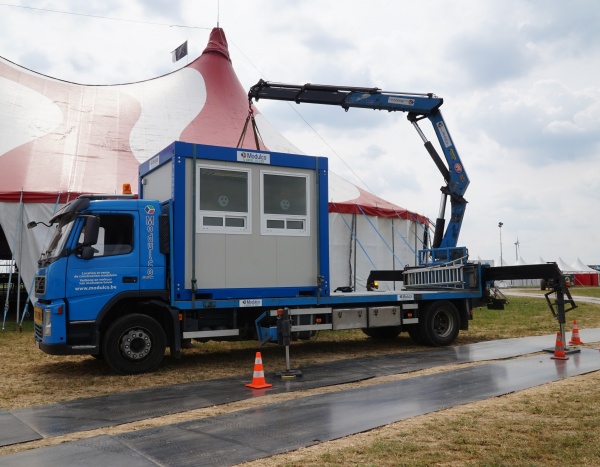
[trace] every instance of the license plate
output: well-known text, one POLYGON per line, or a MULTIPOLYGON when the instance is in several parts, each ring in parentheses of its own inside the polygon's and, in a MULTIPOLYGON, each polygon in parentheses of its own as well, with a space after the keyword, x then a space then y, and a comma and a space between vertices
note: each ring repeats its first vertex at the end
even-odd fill
POLYGON ((43 313, 41 308, 36 306, 35 308, 34 306, 34 322, 41 325, 42 323, 42 321, 43 313))

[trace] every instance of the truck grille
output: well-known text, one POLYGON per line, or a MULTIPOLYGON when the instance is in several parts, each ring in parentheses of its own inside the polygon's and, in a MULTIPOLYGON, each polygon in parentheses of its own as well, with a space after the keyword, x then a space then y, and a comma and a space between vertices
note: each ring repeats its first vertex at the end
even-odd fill
POLYGON ((45 295, 46 291, 46 276, 36 276, 35 279, 34 290, 36 295, 45 295))

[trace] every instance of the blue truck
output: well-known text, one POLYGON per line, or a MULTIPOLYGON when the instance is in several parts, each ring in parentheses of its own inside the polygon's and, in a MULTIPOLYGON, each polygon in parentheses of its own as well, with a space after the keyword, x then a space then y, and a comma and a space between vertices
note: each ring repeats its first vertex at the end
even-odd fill
POLYGON ((49 221, 54 233, 47 249, 41 256, 34 283, 34 337, 37 348, 51 355, 87 354, 102 358, 118 374, 139 374, 158 368, 169 346, 171 356, 179 359, 190 340, 254 339, 281 343, 281 329, 287 329, 293 336, 308 337, 320 330, 360 329, 373 338, 391 338, 405 331, 418 343, 435 346, 452 345, 460 330, 467 330, 475 307, 502 308, 504 302, 491 292, 494 280, 528 277, 556 277, 557 307, 563 333, 565 303, 573 303, 556 265, 536 265, 535 269, 495 268, 468 260, 467 248, 456 246, 466 202, 463 196, 469 181, 439 110, 442 100, 432 95, 398 95, 373 89, 275 85, 260 81, 250 92, 249 97, 300 101, 303 92, 308 92, 312 102, 410 112, 409 119, 423 138, 416 122, 425 117, 432 122, 448 164, 444 163, 428 140, 423 143, 446 180, 432 248, 420 251, 418 265, 400 270, 370 272, 368 291, 356 292, 347 287, 331 287, 329 270, 328 163, 326 158, 266 151, 174 142, 139 167, 139 195, 83 195, 64 206, 49 221), (376 284, 379 280, 398 282, 398 291, 379 291, 376 284), (450 223, 443 234, 445 203, 449 196, 452 204, 450 223), (284 316, 287 326, 280 326, 284 316))

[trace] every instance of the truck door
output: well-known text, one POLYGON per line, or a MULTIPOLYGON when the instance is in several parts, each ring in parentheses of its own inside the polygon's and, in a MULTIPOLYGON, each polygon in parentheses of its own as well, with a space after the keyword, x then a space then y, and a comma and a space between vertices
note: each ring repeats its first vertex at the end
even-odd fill
POLYGON ((111 298, 120 293, 139 290, 139 247, 134 240, 134 232, 136 217, 132 214, 111 214, 99 214, 100 226, 97 244, 93 245, 94 251, 93 258, 86 260, 74 254, 69 257, 66 288, 66 294, 69 305, 69 321, 95 319, 102 308, 111 298))

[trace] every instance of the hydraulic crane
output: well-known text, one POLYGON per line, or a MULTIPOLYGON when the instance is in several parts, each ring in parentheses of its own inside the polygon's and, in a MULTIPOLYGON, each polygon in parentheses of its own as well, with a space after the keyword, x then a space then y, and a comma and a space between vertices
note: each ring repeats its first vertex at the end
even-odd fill
POLYGON ((250 100, 266 99, 340 106, 347 111, 351 108, 364 108, 368 109, 406 112, 409 120, 421 138, 427 151, 441 173, 445 183, 441 188, 442 195, 431 250, 421 250, 419 258, 420 264, 434 265, 456 260, 467 261, 467 249, 463 247, 456 248, 467 202, 463 196, 470 182, 440 110, 444 100, 431 93, 424 94, 410 93, 385 92, 377 88, 368 88, 311 84, 299 85, 277 83, 261 80, 251 87, 248 94, 250 100), (431 122, 443 153, 446 163, 442 159, 433 145, 427 138, 419 126, 419 120, 427 119, 431 122), (450 198, 451 209, 450 218, 446 229, 445 211, 448 198, 450 198))
MULTIPOLYGON (((261 80, 250 88, 248 95, 250 103, 254 100, 265 99, 341 106, 347 111, 351 108, 364 108, 368 109, 406 112, 408 118, 423 141, 425 147, 444 179, 439 214, 436 220, 432 249, 419 251, 419 267, 405 267, 405 271, 389 270, 372 270, 367 281, 369 291, 376 280, 402 281, 406 289, 436 289, 441 285, 430 278, 444 276, 440 271, 449 274, 453 268, 460 269, 462 274, 475 278, 474 283, 491 284, 498 280, 529 279, 539 278, 552 281, 553 287, 545 296, 552 313, 559 321, 564 342, 565 313, 577 306, 571 296, 562 273, 555 263, 518 266, 483 267, 480 274, 466 272, 474 267, 473 263, 468 263, 467 247, 456 247, 467 202, 464 197, 469 180, 449 131, 440 111, 443 99, 431 93, 424 94, 412 93, 385 92, 378 88, 370 88, 309 84, 301 85, 285 84, 261 80), (417 123, 427 118, 433 126, 446 162, 444 162, 433 145, 426 137, 417 123), (446 204, 449 196, 451 205, 450 219, 444 233, 446 204), (552 294, 557 294, 554 303, 548 298, 552 294)), ((488 307, 502 309, 505 301, 487 296, 488 307)))

